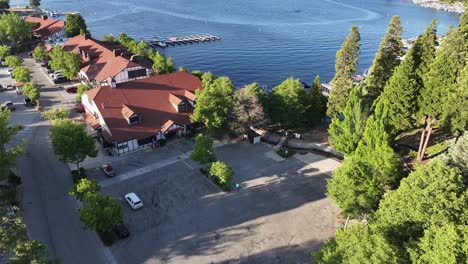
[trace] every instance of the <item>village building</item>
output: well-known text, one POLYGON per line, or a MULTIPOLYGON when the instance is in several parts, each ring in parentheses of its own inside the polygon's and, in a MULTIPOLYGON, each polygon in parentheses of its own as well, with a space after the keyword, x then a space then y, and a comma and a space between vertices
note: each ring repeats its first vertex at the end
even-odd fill
POLYGON ((65 25, 65 21, 61 20, 50 19, 44 15, 40 17, 27 16, 23 19, 29 23, 33 24, 33 32, 32 30, 33 37, 43 40, 53 40, 62 39, 66 37, 65 25))
POLYGON ((66 51, 73 51, 81 57, 83 64, 78 76, 81 81, 93 87, 97 87, 111 85, 111 80, 113 80, 118 84, 134 80, 145 78, 149 76, 151 71, 151 63, 145 59, 132 54, 122 46, 92 38, 90 34, 88 33, 73 37, 68 40, 62 45, 62 49, 66 51))
POLYGON ((181 135, 192 132, 200 124, 193 124, 190 119, 196 100, 195 90, 203 88, 200 80, 195 76, 186 72, 176 72, 168 74, 159 75, 127 82, 119 83, 113 82, 109 85, 89 90, 82 95, 82 104, 85 109, 84 119, 88 126, 95 130, 103 144, 112 148, 115 153, 120 154, 152 146, 158 141, 177 135, 181 135))

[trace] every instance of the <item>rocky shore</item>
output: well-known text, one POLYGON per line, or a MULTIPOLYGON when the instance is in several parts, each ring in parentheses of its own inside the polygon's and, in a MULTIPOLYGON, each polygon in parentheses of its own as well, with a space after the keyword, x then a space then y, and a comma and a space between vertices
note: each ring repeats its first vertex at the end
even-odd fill
POLYGON ((412 0, 414 3, 423 7, 436 9, 445 11, 449 12, 460 13, 460 14, 464 12, 464 7, 462 3, 460 2, 456 2, 451 4, 449 3, 442 2, 438 0, 412 0))

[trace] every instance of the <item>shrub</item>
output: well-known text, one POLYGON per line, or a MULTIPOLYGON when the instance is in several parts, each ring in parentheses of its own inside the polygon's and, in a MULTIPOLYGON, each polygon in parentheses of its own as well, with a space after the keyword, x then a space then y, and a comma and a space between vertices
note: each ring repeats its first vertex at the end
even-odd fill
POLYGON ((221 186, 227 186, 231 180, 234 172, 232 168, 225 162, 219 161, 212 163, 211 167, 210 168, 210 174, 211 176, 215 176, 221 186))
POLYGON ((286 148, 282 148, 278 150, 277 151, 276 153, 283 158, 287 159, 288 158, 294 155, 295 153, 296 155, 296 151, 291 149, 286 148))

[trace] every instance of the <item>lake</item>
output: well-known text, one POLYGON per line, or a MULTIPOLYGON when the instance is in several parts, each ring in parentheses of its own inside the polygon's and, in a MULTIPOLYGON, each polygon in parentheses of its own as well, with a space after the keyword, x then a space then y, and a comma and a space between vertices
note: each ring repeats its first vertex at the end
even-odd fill
POLYGON ((182 0, 129 0, 125 1, 109 0, 42 0, 42 7, 62 12, 77 11, 85 18, 93 36, 99 38, 104 34, 112 33, 116 36, 122 31, 134 38, 149 40, 154 36, 165 38, 172 36, 179 37, 202 34, 212 34, 221 37, 221 41, 166 48, 163 52, 168 56, 172 56, 178 66, 183 66, 188 70, 212 71, 216 75, 225 75, 231 77, 237 87, 256 81, 271 88, 291 76, 298 78, 310 84, 315 75, 319 74, 323 81, 330 81, 334 74, 335 55, 352 25, 359 25, 362 41, 359 69, 360 73, 370 65, 392 15, 400 15, 406 38, 418 36, 435 17, 439 23, 439 34, 443 34, 450 25, 457 26, 459 15, 419 7, 407 0, 285 0, 281 1, 259 0, 254 1, 240 0, 206 0, 202 1, 182 0))

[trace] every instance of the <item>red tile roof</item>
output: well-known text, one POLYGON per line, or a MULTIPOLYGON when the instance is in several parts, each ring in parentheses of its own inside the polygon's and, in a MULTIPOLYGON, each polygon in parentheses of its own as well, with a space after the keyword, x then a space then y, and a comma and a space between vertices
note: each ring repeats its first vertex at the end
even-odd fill
POLYGON ((165 132, 174 123, 179 125, 190 124, 190 119, 191 111, 178 113, 170 101, 171 94, 179 98, 184 98, 186 91, 193 93, 198 88, 202 89, 202 84, 200 80, 192 74, 185 72, 177 72, 169 74, 160 75, 123 83, 117 85, 117 88, 106 86, 89 90, 86 93, 90 98, 94 96, 94 101, 111 133, 103 135, 110 141, 123 142, 132 139, 142 139, 155 136, 158 131, 165 132), (129 126, 122 113, 125 107, 140 115, 141 119, 141 124, 129 126))
POLYGON ((33 30, 33 33, 35 33, 44 37, 50 37, 54 34, 62 30, 65 26, 65 22, 62 20, 56 20, 47 18, 27 16, 25 19, 28 22, 33 23, 38 25, 38 27, 33 30))
POLYGON ((100 83, 110 77, 113 77, 127 68, 136 67, 142 65, 131 61, 128 59, 121 56, 122 53, 128 56, 131 54, 123 47, 108 42, 97 40, 91 37, 87 34, 76 36, 70 39, 62 45, 62 49, 66 51, 72 51, 78 54, 80 54, 85 62, 85 66, 80 70, 86 73, 90 81, 95 80, 100 83), (116 50, 116 54, 114 54, 114 50, 116 50))

